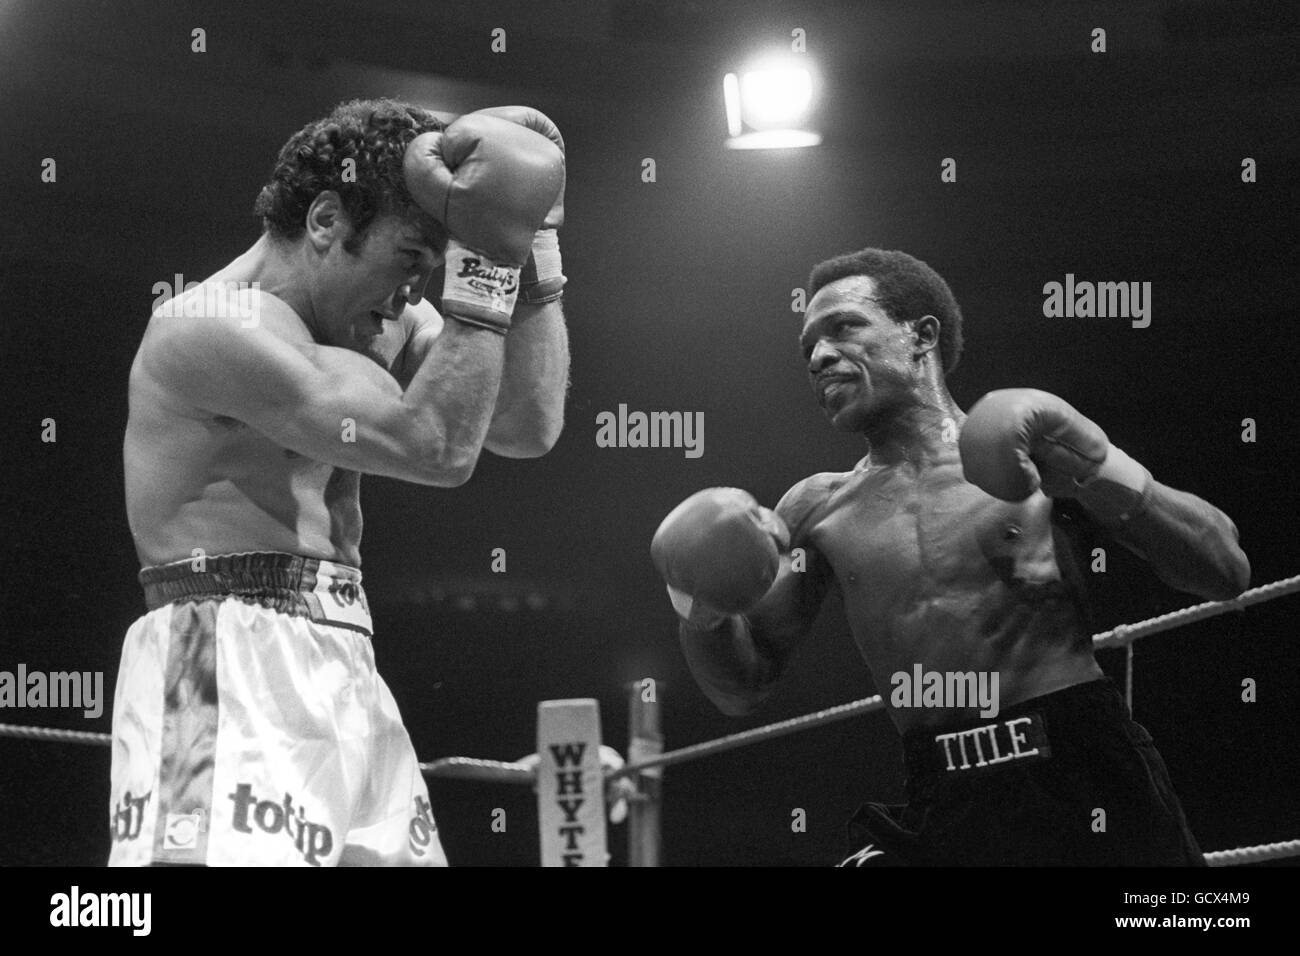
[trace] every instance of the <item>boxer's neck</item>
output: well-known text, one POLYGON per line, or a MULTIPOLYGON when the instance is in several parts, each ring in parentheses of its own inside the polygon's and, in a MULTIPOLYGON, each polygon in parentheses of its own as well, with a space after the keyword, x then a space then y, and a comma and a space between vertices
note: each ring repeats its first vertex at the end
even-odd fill
POLYGON ((869 465, 875 467, 889 467, 907 464, 919 469, 937 462, 950 460, 957 452, 957 438, 966 416, 949 393, 941 380, 932 379, 913 393, 912 400, 894 408, 885 416, 870 423, 863 433, 869 447, 869 465))
POLYGON ((256 282, 259 289, 282 300, 301 318, 318 341, 322 341, 313 308, 309 278, 312 274, 310 267, 311 252, 303 242, 278 241, 264 232, 257 242, 222 270, 222 274, 229 274, 245 281, 256 282))

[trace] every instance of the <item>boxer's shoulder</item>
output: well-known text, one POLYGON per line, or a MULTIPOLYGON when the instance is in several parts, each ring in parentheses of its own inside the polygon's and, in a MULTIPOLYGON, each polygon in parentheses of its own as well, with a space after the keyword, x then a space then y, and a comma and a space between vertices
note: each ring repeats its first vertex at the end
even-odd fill
POLYGON ((820 472, 804 478, 789 489, 777 504, 775 510, 795 535, 814 521, 819 512, 830 500, 837 490, 841 488, 857 473, 857 469, 846 472, 820 472))
POLYGON ((160 301, 151 313, 143 345, 180 344, 187 340, 202 340, 212 336, 261 330, 287 340, 310 340, 310 334, 298 314, 283 300, 248 283, 233 283, 214 278, 191 286, 176 296, 160 301))
POLYGON ((169 415, 190 419, 212 419, 217 425, 240 431, 242 423, 227 415, 214 415, 212 410, 230 403, 214 399, 218 394, 224 398, 241 393, 241 376, 255 374, 273 364, 272 355, 286 344, 297 349, 311 344, 311 337, 300 319, 284 301, 253 288, 233 289, 227 284, 205 282, 193 285, 179 295, 155 305, 131 368, 129 383, 133 418, 155 421, 169 415))
POLYGON ((255 288, 232 288, 230 283, 206 281, 190 287, 176 297, 161 302, 152 313, 140 345, 133 373, 165 386, 169 383, 182 386, 215 365, 230 369, 235 366, 259 367, 267 349, 280 347, 277 342, 299 348, 312 344, 312 337, 299 316, 282 299, 255 288))

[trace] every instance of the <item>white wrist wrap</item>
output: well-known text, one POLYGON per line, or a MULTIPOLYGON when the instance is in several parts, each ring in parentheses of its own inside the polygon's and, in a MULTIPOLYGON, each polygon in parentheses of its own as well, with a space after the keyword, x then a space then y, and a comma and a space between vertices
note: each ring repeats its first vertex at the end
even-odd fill
POLYGON ((554 229, 541 229, 535 235, 529 260, 525 265, 521 277, 521 300, 531 304, 542 304, 560 299, 566 279, 562 272, 562 263, 558 240, 558 232, 554 229))

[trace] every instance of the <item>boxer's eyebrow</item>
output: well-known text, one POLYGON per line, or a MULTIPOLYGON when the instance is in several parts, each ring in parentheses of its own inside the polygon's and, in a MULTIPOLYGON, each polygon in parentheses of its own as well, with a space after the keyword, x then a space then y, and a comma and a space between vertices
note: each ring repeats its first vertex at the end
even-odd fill
POLYGON ((820 314, 808 322, 808 326, 801 335, 801 340, 809 335, 820 326, 830 325, 843 318, 866 318, 861 313, 842 308, 820 314))
POLYGON ((847 308, 840 308, 830 312, 826 313, 818 318, 816 322, 832 322, 843 318, 866 319, 867 317, 863 312, 854 310, 847 308))
POLYGON ((425 258, 426 250, 435 261, 441 259, 445 253, 444 237, 422 230, 418 226, 401 230, 397 238, 399 246, 406 247, 416 247, 421 258, 425 258))
POLYGON ((810 339, 821 336, 813 334, 821 327, 832 326, 840 320, 852 320, 869 324, 872 321, 870 317, 861 311, 845 307, 841 307, 818 316, 809 323, 807 328, 800 335, 799 342, 801 349, 806 353, 812 348, 810 339))
POLYGON ((440 255, 444 253, 449 236, 444 226, 436 219, 416 206, 400 220, 399 235, 402 240, 424 246, 440 255))

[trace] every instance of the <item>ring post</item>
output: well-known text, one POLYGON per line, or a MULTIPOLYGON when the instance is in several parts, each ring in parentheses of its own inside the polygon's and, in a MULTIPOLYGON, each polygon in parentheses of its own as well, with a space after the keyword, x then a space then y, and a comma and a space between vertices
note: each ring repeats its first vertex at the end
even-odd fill
MULTIPOLYGON (((634 778, 638 793, 629 803, 629 867, 658 867, 660 863, 662 787, 662 767, 652 767, 636 774, 634 778)), ((633 763, 660 755, 664 749, 660 720, 660 706, 656 695, 663 685, 656 681, 636 681, 629 684, 629 731, 628 762, 633 763)))

